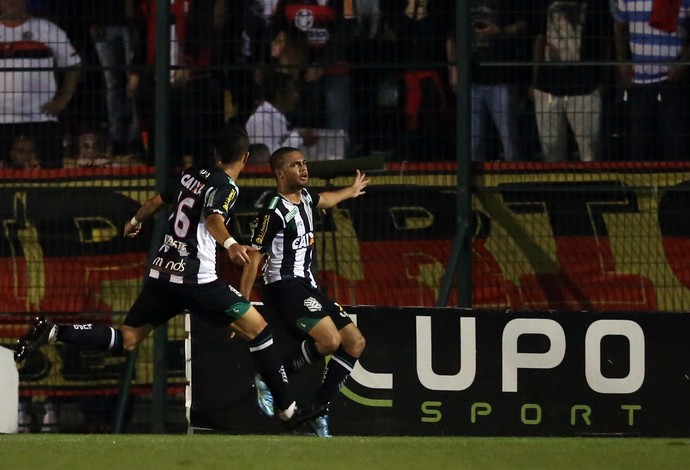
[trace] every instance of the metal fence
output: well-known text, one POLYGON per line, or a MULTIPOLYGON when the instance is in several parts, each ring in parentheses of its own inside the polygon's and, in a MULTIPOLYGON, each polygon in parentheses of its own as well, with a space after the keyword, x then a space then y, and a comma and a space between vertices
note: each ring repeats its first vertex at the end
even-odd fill
MULTIPOLYGON (((283 145, 299 147, 311 162, 314 186, 346 185, 355 167, 373 163, 373 186, 367 195, 323 216, 318 241, 321 286, 343 303, 395 305, 450 305, 519 309, 685 311, 689 306, 685 268, 690 228, 683 218, 687 191, 689 5, 663 10, 657 1, 337 0, 302 1, 148 0, 39 2, 15 0, 0 5, 0 212, 4 234, 0 238, 2 342, 9 346, 35 313, 44 312, 64 321, 86 317, 119 323, 139 289, 153 232, 150 226, 133 242, 118 236, 124 222, 172 174, 192 164, 213 164, 211 137, 230 121, 245 125, 252 141, 251 158, 240 183, 243 193, 233 215, 233 232, 246 241, 257 198, 273 184, 266 162, 270 152, 283 145)), ((115 417, 112 396, 118 396, 124 359, 48 347, 21 367, 23 405, 34 417, 45 401, 46 416, 64 409, 61 429, 107 430, 115 417)), ((154 395, 153 344, 144 343, 134 364, 135 425, 153 420, 155 430, 166 429, 166 397, 181 407, 178 343, 185 333, 174 324, 157 342, 170 359, 159 364, 167 377, 154 395)), ((239 273, 220 263, 222 278, 236 283, 239 273)), ((39 415, 27 429, 42 429, 39 415)))

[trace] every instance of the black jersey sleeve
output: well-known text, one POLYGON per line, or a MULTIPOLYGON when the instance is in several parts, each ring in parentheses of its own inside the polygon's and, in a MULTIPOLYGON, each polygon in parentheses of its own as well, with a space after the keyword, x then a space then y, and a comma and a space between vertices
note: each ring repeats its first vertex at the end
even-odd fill
POLYGON ((207 217, 212 214, 220 214, 224 219, 228 219, 228 214, 230 210, 234 205, 237 200, 239 193, 239 188, 229 179, 225 182, 223 182, 212 188, 207 194, 204 206, 204 216, 207 217))
POLYGON ((276 207, 280 202, 280 196, 275 196, 263 207, 253 224, 252 231, 251 242, 252 246, 264 254, 269 251, 273 240, 279 232, 285 228, 284 220, 280 215, 279 211, 276 207))

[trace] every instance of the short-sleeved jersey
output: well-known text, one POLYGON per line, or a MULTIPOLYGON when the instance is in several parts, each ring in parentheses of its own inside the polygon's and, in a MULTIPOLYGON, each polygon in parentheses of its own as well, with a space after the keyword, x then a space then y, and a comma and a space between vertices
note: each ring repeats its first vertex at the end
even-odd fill
POLYGON ((690 0, 681 0, 678 12, 678 28, 676 32, 669 33, 658 30, 650 25, 650 21, 654 0, 618 0, 616 6, 611 8, 616 21, 629 23, 629 41, 634 67, 634 82, 641 84, 656 83, 668 79, 669 67, 665 62, 672 62, 678 60, 678 56, 686 45, 690 28, 690 0))
POLYGON ((53 23, 44 19, 31 17, 18 26, 11 26, 0 22, 0 65, 3 69, 0 85, 0 123, 14 123, 56 121, 57 117, 44 113, 40 108, 53 99, 58 88, 54 71, 55 67, 66 68, 80 64, 80 58, 63 30, 53 23))
POLYGON ((262 209, 255 223, 251 241, 253 246, 266 255, 266 262, 263 268, 263 278, 265 283, 270 284, 284 279, 304 278, 316 289, 317 284, 312 272, 312 263, 314 259, 314 210, 318 203, 320 198, 318 194, 312 195, 304 188, 301 195, 299 204, 295 204, 285 199, 277 193, 271 195, 262 209))
POLYGON ((180 284, 203 284, 217 280, 216 267, 216 242, 206 228, 206 218, 212 214, 220 214, 227 221, 229 211, 237 200, 239 189, 233 180, 222 169, 194 167, 184 171, 176 185, 165 189, 162 195, 163 200, 174 205, 174 209, 168 220, 168 227, 163 241, 156 256, 150 264, 149 276, 158 279, 180 284))

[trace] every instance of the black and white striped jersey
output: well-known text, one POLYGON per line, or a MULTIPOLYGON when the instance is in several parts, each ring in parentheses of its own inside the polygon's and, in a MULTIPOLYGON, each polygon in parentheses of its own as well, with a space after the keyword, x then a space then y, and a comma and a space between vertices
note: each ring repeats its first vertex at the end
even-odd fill
POLYGON ((316 194, 312 196, 307 190, 303 188, 299 204, 295 204, 285 199, 276 192, 270 196, 255 222, 251 241, 253 246, 266 255, 266 262, 263 268, 263 277, 266 284, 297 277, 307 279, 315 289, 317 284, 312 272, 311 267, 314 257, 314 245, 315 241, 314 226, 314 210, 318 203, 320 195, 316 194))
POLYGON ((236 184, 222 169, 211 167, 194 167, 184 171, 176 185, 171 188, 167 188, 161 196, 165 202, 174 204, 174 209, 168 220, 168 227, 163 241, 156 256, 150 264, 149 277, 180 284, 203 284, 217 280, 216 267, 216 242, 206 228, 206 217, 212 214, 220 214, 227 220, 229 211, 237 200, 239 190, 236 184))

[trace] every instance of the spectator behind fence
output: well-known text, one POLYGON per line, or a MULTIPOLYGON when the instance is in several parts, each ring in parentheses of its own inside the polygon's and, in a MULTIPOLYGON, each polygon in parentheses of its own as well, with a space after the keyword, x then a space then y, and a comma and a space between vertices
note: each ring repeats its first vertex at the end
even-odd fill
POLYGON ((688 46, 690 22, 690 0, 680 0, 673 2, 650 0, 619 0, 612 8, 616 22, 614 27, 615 35, 616 57, 618 61, 632 61, 634 65, 620 65, 619 71, 623 85, 627 88, 626 96, 628 103, 630 130, 630 159, 637 161, 662 160, 685 160, 689 159, 688 118, 689 98, 687 72, 687 65, 665 64, 690 60, 690 50, 688 46))
POLYGON ((524 42, 528 32, 527 11, 524 0, 472 0, 471 14, 474 31, 472 46, 472 76, 471 95, 472 117, 471 127, 472 137, 472 160, 479 161, 497 159, 499 155, 489 155, 488 145, 490 136, 490 125, 489 118, 493 120, 502 144, 503 158, 507 161, 515 161, 521 159, 518 117, 520 104, 519 85, 525 85, 525 80, 518 67, 481 66, 481 62, 489 61, 506 62, 514 62, 524 60, 529 49, 524 42))
POLYGON ((76 67, 80 64, 80 59, 63 30, 53 23, 44 19, 32 17, 26 9, 27 0, 0 0, 0 70, 0 147, 5 156, 14 137, 21 135, 34 136, 43 168, 62 167, 62 140, 57 117, 66 107, 72 98, 77 85, 79 73, 76 67), (53 67, 62 68, 62 77, 58 83, 53 67))
POLYGON ((612 24, 608 9, 608 0, 582 1, 549 0, 538 13, 540 17, 535 21, 537 33, 534 43, 534 61, 548 63, 543 66, 535 66, 533 88, 537 126, 544 158, 547 162, 568 161, 568 123, 572 131, 578 146, 580 161, 597 161, 600 156, 601 112, 602 108, 602 88, 606 67, 593 65, 574 66, 566 65, 548 65, 549 62, 593 62, 607 60, 609 56, 612 24))
MULTIPOLYGON (((209 66, 222 35, 222 26, 225 20, 225 3, 221 0, 171 0, 171 24, 169 30, 172 95, 170 123, 172 140, 171 166, 191 167, 196 157, 197 162, 212 163, 212 150, 209 143, 215 129, 223 126, 223 96, 216 76, 212 76, 209 66)), ((131 89, 136 89, 142 103, 142 125, 146 152, 151 156, 156 151, 152 147, 155 142, 155 115, 153 71, 156 57, 156 25, 157 17, 156 0, 141 0, 133 15, 144 25, 143 34, 145 38, 142 57, 138 57, 136 47, 134 64, 138 67, 145 66, 145 73, 133 73, 131 89)))
POLYGON ((303 98, 295 118, 295 124, 304 127, 313 127, 333 129, 342 129, 349 133, 351 124, 351 89, 350 70, 347 54, 347 49, 350 39, 355 36, 353 29, 356 25, 354 6, 354 0, 280 0, 276 8, 275 23, 279 28, 295 28, 306 34, 310 52, 310 65, 305 74, 305 82, 301 92, 303 98))
POLYGON ((9 151, 9 158, 7 163, 3 165, 7 168, 16 169, 40 169, 40 162, 36 150, 35 139, 29 136, 20 135, 14 138, 9 151))
POLYGON ((110 166, 112 163, 112 157, 106 136, 100 129, 88 126, 83 126, 78 137, 78 144, 77 167, 97 167, 110 166))
POLYGON ((353 0, 355 4, 357 23, 360 36, 370 39, 374 39, 379 33, 380 24, 382 15, 381 0, 353 0))
MULTIPOLYGON (((254 71, 254 107, 266 99, 264 90, 265 78, 273 72, 280 72, 290 76, 294 81, 297 90, 301 89, 305 83, 304 75, 308 61, 309 49, 304 33, 294 28, 284 28, 276 31, 267 47, 266 54, 268 60, 265 67, 257 67, 254 71)), ((298 104, 294 108, 299 108, 298 104)))
POLYGON ((133 95, 133 85, 129 85, 130 74, 126 67, 131 66, 134 54, 133 48, 134 36, 138 32, 131 26, 135 25, 133 6, 133 0, 112 0, 105 2, 84 2, 85 13, 90 23, 89 31, 101 66, 105 85, 110 147, 114 156, 138 155, 142 150, 140 135, 140 119, 133 95))
POLYGON ((9 154, 9 167, 17 169, 36 169, 40 168, 40 163, 36 149, 35 139, 31 137, 21 135, 23 136, 17 136, 12 143, 9 154))
POLYGON ((314 130, 293 128, 287 120, 286 114, 293 110, 299 101, 299 93, 293 78, 283 72, 274 72, 266 75, 264 82, 264 92, 266 98, 249 118, 246 124, 246 128, 251 144, 263 143, 268 147, 271 153, 281 147, 288 146, 292 147, 309 146, 313 145, 318 138, 314 130))
POLYGON ((172 127, 173 151, 177 153, 177 161, 181 160, 185 169, 193 163, 200 163, 206 165, 213 163, 212 137, 222 130, 224 123, 223 93, 217 71, 208 68, 217 56, 216 50, 221 46, 219 40, 225 18, 225 2, 221 0, 195 0, 191 2, 177 1, 173 5, 176 13, 175 28, 179 39, 177 63, 184 67, 173 71, 172 115, 171 122, 172 127))
POLYGON ((445 43, 450 25, 449 18, 453 18, 450 9, 450 3, 443 0, 408 0, 403 9, 396 13, 391 24, 402 63, 415 64, 413 68, 404 70, 403 76, 405 85, 404 112, 405 121, 404 132, 400 137, 403 146, 400 152, 403 159, 453 159, 454 155, 450 150, 449 136, 453 135, 453 120, 449 119, 451 107, 449 100, 450 91, 447 78, 439 64, 445 62, 445 43))
MULTIPOLYGON (((302 32, 293 28, 277 30, 270 43, 269 59, 271 64, 276 65, 268 70, 275 70, 290 75, 298 85, 303 80, 305 68, 308 62, 309 49, 307 41, 302 32)), ((255 82, 261 84, 266 73, 266 69, 256 69, 255 82)))

